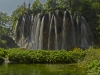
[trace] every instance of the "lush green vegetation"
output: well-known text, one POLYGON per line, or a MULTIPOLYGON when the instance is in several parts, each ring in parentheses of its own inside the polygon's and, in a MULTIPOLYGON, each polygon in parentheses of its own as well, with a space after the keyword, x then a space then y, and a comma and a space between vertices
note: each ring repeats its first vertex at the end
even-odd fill
POLYGON ((37 50, 39 51, 35 50, 33 51, 27 50, 23 50, 19 49, 15 50, 17 49, 10 49, 12 50, 7 50, 8 54, 9 61, 17 63, 75 63, 79 61, 79 60, 83 60, 82 59, 85 55, 86 54, 82 51, 70 51, 68 52, 64 50, 58 51, 59 50, 53 51, 49 50, 51 51, 47 50, 37 50))
POLYGON ((0 49, 0 63, 2 63, 6 60, 3 59, 7 56, 4 55, 7 55, 5 50, 1 48, 0 49))
POLYGON ((7 14, 7 13, 0 12, 0 47, 4 47, 2 46, 6 44, 6 40, 4 40, 3 41, 2 36, 6 35, 4 36, 9 36, 10 32, 10 26, 11 26, 10 22, 10 18, 7 14))
POLYGON ((69 64, 74 63, 84 65, 87 67, 87 75, 91 75, 93 74, 98 75, 100 71, 100 59, 99 55, 100 53, 100 49, 96 49, 90 48, 88 50, 82 51, 81 49, 75 48, 74 50, 68 51, 63 50, 57 51, 59 50, 54 51, 50 50, 35 50, 31 51, 33 50, 19 49, 21 48, 7 49, 6 50, 1 48, 0 49, 0 62, 2 62, 2 59, 4 62, 4 59, 1 58, 8 58, 9 61, 13 63, 42 63, 40 64, 45 63, 54 63, 52 64, 57 63, 62 63, 69 64))
MULTIPOLYGON (((61 10, 65 11, 63 10, 69 9, 74 16, 75 14, 76 10, 79 14, 84 16, 88 22, 91 28, 94 35, 94 41, 96 45, 99 44, 100 40, 100 0, 47 0, 45 4, 42 4, 39 0, 35 0, 31 7, 30 3, 28 6, 28 8, 25 3, 24 3, 16 8, 12 13, 11 17, 9 17, 6 13, 0 12, 0 47, 6 44, 6 40, 2 40, 1 37, 2 35, 6 35, 7 36, 11 35, 10 32, 13 36, 13 32, 9 29, 12 28, 12 31, 15 26, 17 22, 23 14, 30 14, 34 15, 38 13, 43 13, 41 14, 48 13, 50 11, 61 10)), ((94 74, 92 73, 98 74, 100 70, 100 59, 99 55, 100 53, 100 49, 92 49, 92 48, 85 51, 81 51, 79 48, 78 50, 76 49, 72 51, 68 51, 68 52, 63 50, 59 51, 45 51, 47 50, 35 51, 37 50, 33 51, 20 49, 10 49, 8 50, 0 49, 0 62, 4 61, 3 58, 8 58, 11 62, 18 63, 78 63, 82 63, 86 65, 88 65, 88 70, 89 68, 88 75, 94 74)))
POLYGON ((87 73, 89 74, 86 75, 99 75, 100 73, 100 61, 96 60, 93 61, 89 63, 88 64, 88 69, 87 73))
POLYGON ((70 51, 62 50, 54 50, 56 51, 52 50, 29 50, 18 48, 6 49, 6 50, 2 48, 0 48, 0 57, 9 58, 10 61, 18 63, 80 63, 87 64, 92 61, 95 60, 99 61, 100 59, 99 55, 100 53, 100 49, 96 49, 90 48, 88 50, 82 51, 81 49, 75 48, 75 49, 70 51))
POLYGON ((9 35, 10 29, 9 27, 11 26, 10 23, 10 18, 7 14, 7 13, 0 12, 0 38, 2 34, 3 35, 9 35))

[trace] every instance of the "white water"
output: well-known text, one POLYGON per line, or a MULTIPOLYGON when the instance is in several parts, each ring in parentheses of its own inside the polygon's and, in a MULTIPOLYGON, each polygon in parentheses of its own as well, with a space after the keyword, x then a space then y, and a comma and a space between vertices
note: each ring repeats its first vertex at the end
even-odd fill
MULTIPOLYGON (((66 23, 66 18, 65 20, 66 16, 66 10, 64 13, 63 20, 63 24, 62 35, 63 33, 62 38, 62 49, 66 48, 65 47, 65 42, 68 42, 64 39, 67 39, 66 35, 67 31, 66 33, 66 27, 65 29, 66 25, 65 27, 66 23)), ((66 44, 66 46, 67 46, 67 45, 66 44)))
POLYGON ((54 15, 54 19, 55 31, 55 50, 58 50, 58 44, 57 33, 57 23, 55 22, 57 22, 55 17, 54 15))
POLYGON ((40 29, 40 20, 39 15, 38 13, 38 17, 37 20, 38 18, 37 23, 35 36, 35 44, 34 47, 35 45, 35 50, 37 50, 39 45, 39 41, 40 29))
POLYGON ((72 32, 72 36, 73 44, 74 48, 76 46, 76 42, 75 38, 76 40, 75 32, 74 21, 72 15, 70 13, 70 18, 72 26, 71 25, 72 29, 71 27, 72 32))
POLYGON ((52 24, 54 16, 53 14, 52 16, 50 26, 49 32, 48 43, 48 51, 50 48, 50 37, 52 24))
POLYGON ((39 50, 43 49, 43 32, 44 20, 44 16, 42 19, 40 30, 39 43, 39 50))

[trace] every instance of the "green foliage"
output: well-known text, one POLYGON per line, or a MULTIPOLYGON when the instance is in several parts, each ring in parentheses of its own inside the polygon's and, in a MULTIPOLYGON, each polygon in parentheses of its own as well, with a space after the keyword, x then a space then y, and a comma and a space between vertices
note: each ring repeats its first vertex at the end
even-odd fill
POLYGON ((15 62, 18 63, 31 63, 32 61, 30 60, 32 60, 30 56, 29 55, 30 50, 29 52, 28 50, 26 51, 20 50, 22 51, 18 50, 13 51, 11 50, 9 54, 9 61, 15 62))
POLYGON ((100 61, 95 60, 89 63, 88 64, 88 68, 87 75, 99 75, 100 73, 100 61))
POLYGON ((70 8, 70 2, 72 1, 68 0, 47 0, 45 4, 44 5, 44 6, 46 10, 47 11, 49 11, 60 10, 58 9, 62 10, 68 8, 70 8))
POLYGON ((35 0, 33 4, 32 5, 31 9, 34 14, 40 13, 43 9, 43 5, 42 4, 39 0, 35 0))
POLYGON ((44 6, 46 7, 44 8, 48 11, 56 10, 56 9, 58 5, 57 0, 47 0, 47 1, 44 6))
POLYGON ((100 39, 100 13, 98 16, 98 21, 97 22, 98 26, 96 28, 96 32, 95 32, 98 37, 99 41, 100 39))
POLYGON ((10 19, 8 15, 7 14, 7 13, 0 12, 0 27, 3 27, 7 25, 8 24, 9 26, 9 19, 10 19))
POLYGON ((93 7, 91 7, 94 11, 95 9, 95 12, 99 14, 100 12, 100 2, 94 1, 96 2, 92 2, 91 5, 93 7))
POLYGON ((92 48, 87 49, 84 53, 85 53, 85 56, 83 60, 79 62, 82 64, 86 64, 85 65, 95 60, 99 61, 100 59, 99 54, 100 56, 100 48, 96 49, 95 49, 91 47, 92 48))
POLYGON ((82 59, 82 57, 83 59, 85 55, 84 52, 80 51, 79 52, 75 51, 72 51, 68 52, 64 50, 58 51, 53 51, 39 50, 38 51, 36 50, 32 51, 28 50, 23 50, 19 49, 17 50, 11 49, 13 50, 8 50, 8 55, 9 59, 11 62, 20 63, 75 63, 82 59))
POLYGON ((68 0, 57 0, 58 5, 57 6, 58 9, 63 9, 70 8, 70 1, 68 0))
POLYGON ((3 35, 9 35, 9 32, 10 28, 9 30, 10 24, 10 18, 7 14, 7 13, 0 12, 0 38, 2 34, 3 35))
POLYGON ((0 47, 4 47, 5 43, 6 45, 6 40, 2 40, 1 38, 3 35, 8 36, 9 36, 10 32, 10 18, 6 13, 0 12, 0 47))
POLYGON ((7 51, 2 48, 0 48, 0 57, 1 57, 5 58, 7 55, 8 54, 7 51))
POLYGON ((2 48, 0 48, 0 57, 2 57, 4 53, 2 48))

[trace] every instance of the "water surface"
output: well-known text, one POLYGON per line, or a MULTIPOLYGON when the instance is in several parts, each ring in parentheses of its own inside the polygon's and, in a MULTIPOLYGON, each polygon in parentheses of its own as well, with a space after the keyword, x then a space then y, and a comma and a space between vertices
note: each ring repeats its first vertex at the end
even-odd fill
POLYGON ((0 75, 86 75, 86 68, 83 66, 75 65, 61 64, 2 64, 4 65, 0 65, 0 75))

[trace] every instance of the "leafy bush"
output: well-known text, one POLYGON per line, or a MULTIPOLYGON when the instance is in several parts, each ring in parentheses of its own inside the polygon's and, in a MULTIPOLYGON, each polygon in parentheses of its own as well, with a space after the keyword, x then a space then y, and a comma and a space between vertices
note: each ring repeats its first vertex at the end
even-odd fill
POLYGON ((2 63, 6 60, 3 59, 6 57, 7 53, 3 48, 0 48, 0 63, 2 63))
POLYGON ((100 75, 100 61, 96 60, 93 61, 89 63, 88 64, 88 68, 87 75, 100 75))
POLYGON ((2 48, 0 48, 0 57, 6 57, 7 53, 7 51, 2 48))
POLYGON ((8 55, 9 61, 10 61, 18 63, 31 63, 31 59, 32 60, 30 56, 29 57, 29 52, 31 51, 27 50, 28 51, 20 50, 10 50, 8 51, 8 55))
POLYGON ((93 61, 94 60, 98 60, 99 62, 100 58, 99 55, 100 57, 100 49, 96 49, 90 48, 89 49, 85 51, 86 56, 85 57, 83 62, 86 64, 88 64, 88 63, 93 61))
POLYGON ((57 51, 59 50, 54 51, 48 50, 33 50, 35 51, 30 50, 26 50, 16 49, 17 50, 13 49, 12 50, 8 50, 8 53, 9 61, 17 63, 75 63, 79 61, 77 60, 80 60, 85 57, 85 55, 84 51, 78 51, 80 52, 76 51, 70 51, 68 52, 64 50, 57 51))

